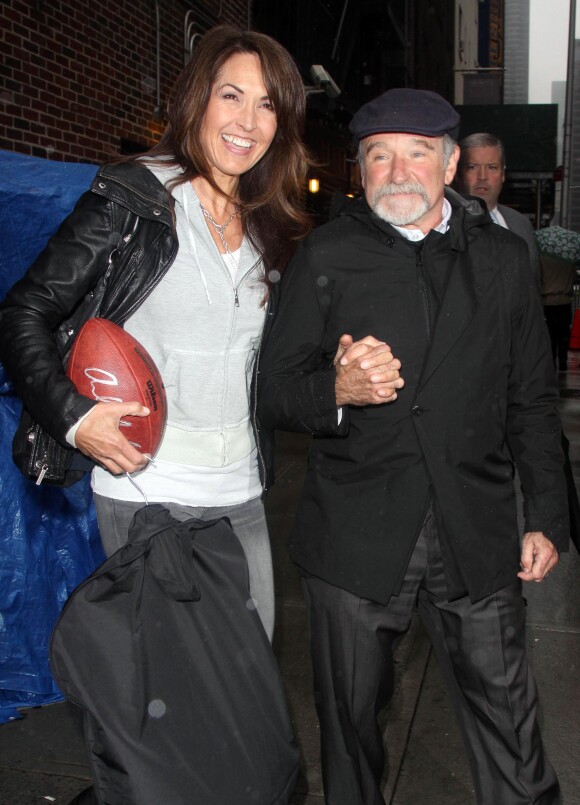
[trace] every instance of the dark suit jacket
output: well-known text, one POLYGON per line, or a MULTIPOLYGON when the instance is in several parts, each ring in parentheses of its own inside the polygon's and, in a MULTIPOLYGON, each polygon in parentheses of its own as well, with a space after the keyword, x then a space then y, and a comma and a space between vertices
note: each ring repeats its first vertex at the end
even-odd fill
POLYGON ((261 427, 308 431, 314 434, 306 480, 290 542, 291 556, 304 570, 365 598, 385 602, 401 581, 431 494, 441 514, 445 555, 459 573, 473 601, 514 582, 519 566, 519 543, 511 456, 515 456, 525 494, 526 530, 543 531, 562 549, 568 541, 567 507, 557 403, 558 391, 539 295, 530 275, 528 253, 520 238, 493 223, 477 202, 468 202, 449 191, 454 209, 448 234, 429 233, 420 255, 391 227, 372 214, 363 199, 352 204, 336 220, 315 231, 300 247, 283 278, 279 305, 265 339, 259 371, 258 415, 261 427), (344 407, 342 423, 338 426, 332 362, 340 335, 347 332, 357 340, 369 334, 387 342, 401 362, 405 385, 394 404, 344 407), (449 270, 434 324, 427 305, 426 277, 440 276, 449 270))

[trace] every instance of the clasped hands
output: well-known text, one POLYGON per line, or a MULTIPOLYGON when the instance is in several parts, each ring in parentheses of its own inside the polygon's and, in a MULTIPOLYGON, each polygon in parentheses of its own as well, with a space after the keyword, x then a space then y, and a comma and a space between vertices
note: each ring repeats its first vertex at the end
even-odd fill
POLYGON ((335 385, 337 406, 348 405, 361 406, 371 404, 380 404, 394 401, 397 397, 397 389, 404 387, 404 381, 399 372, 401 365, 400 361, 394 357, 388 345, 372 336, 367 336, 359 341, 354 341, 351 335, 345 333, 340 339, 334 362, 336 373, 336 381, 335 385))

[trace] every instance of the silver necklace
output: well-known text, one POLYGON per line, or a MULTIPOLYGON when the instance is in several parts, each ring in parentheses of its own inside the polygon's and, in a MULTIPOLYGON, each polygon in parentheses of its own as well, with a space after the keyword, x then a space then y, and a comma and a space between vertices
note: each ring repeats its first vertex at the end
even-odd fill
POLYGON ((205 218, 210 222, 216 231, 219 237, 225 251, 232 259, 233 257, 231 251, 225 239, 225 231, 239 210, 239 205, 235 204, 233 211, 227 220, 222 225, 218 224, 209 212, 203 205, 201 201, 199 201, 200 207, 205 218))

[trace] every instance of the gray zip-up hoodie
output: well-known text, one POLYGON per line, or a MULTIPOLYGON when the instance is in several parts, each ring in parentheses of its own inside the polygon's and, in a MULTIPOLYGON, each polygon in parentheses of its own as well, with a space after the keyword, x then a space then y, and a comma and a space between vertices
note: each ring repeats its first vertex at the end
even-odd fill
MULTIPOLYGON (((175 261, 165 277, 125 324, 125 328, 147 348, 161 372, 168 396, 168 425, 157 457, 165 461, 207 467, 225 467, 248 456, 255 445, 250 418, 250 380, 265 317, 265 310, 262 302, 266 289, 261 258, 245 238, 242 244, 238 268, 232 276, 210 234, 191 183, 187 182, 174 189, 176 225, 179 248, 175 261)), ((149 168, 164 185, 177 174, 178 170, 155 166, 149 168)))

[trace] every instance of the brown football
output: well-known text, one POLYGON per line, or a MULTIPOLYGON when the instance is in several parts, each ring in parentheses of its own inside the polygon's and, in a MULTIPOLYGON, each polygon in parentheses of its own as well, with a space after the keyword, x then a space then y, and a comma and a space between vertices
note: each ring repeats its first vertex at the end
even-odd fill
POLYGON ((121 327, 104 318, 91 318, 83 325, 74 342, 67 365, 67 374, 81 394, 100 402, 124 402, 137 401, 151 410, 147 417, 126 416, 120 422, 121 433, 141 452, 153 456, 157 450, 162 438, 167 418, 167 400, 161 376, 152 358, 142 345, 121 327))

